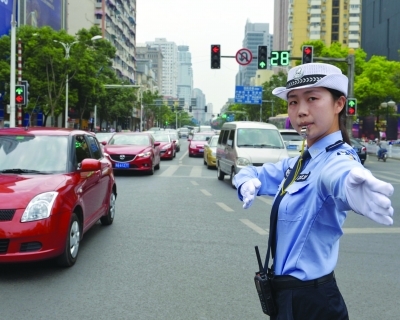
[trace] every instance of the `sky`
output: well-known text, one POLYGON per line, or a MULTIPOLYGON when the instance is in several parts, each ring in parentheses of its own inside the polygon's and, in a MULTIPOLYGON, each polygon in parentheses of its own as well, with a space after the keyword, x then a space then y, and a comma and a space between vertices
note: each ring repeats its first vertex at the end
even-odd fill
POLYGON ((206 97, 206 103, 213 103, 213 112, 217 113, 230 98, 234 98, 235 92, 235 77, 239 69, 239 65, 234 58, 221 58, 221 69, 215 70, 210 68, 210 44, 221 44, 221 55, 235 56, 237 51, 242 48, 245 26, 247 19, 252 23, 269 23, 269 32, 273 35, 273 0, 137 0, 136 5, 137 10, 136 15, 136 44, 143 44, 147 41, 153 41, 157 38, 164 38, 168 41, 174 42, 178 45, 187 45, 192 56, 193 80, 193 86, 202 90, 206 97))

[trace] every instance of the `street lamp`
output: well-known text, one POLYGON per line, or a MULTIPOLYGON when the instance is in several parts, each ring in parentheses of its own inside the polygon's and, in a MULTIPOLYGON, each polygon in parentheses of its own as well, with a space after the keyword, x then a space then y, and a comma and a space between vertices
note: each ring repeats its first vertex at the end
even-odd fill
MULTIPOLYGON (((66 96, 65 101, 66 99, 65 106, 65 128, 68 128, 68 103, 69 83, 69 76, 67 71, 66 78, 66 96)), ((64 47, 65 51, 65 59, 67 59, 68 60, 70 56, 70 50, 73 45, 79 42, 80 41, 75 41, 71 43, 65 43, 57 40, 53 40, 54 42, 59 43, 64 47)), ((102 39, 102 36, 98 35, 95 36, 90 39, 93 41, 97 40, 102 39)))
POLYGON ((389 108, 393 109, 396 105, 396 102, 391 99, 387 102, 382 102, 380 106, 385 109, 386 109, 386 130, 385 135, 386 133, 386 139, 388 138, 387 136, 388 126, 388 122, 389 108))

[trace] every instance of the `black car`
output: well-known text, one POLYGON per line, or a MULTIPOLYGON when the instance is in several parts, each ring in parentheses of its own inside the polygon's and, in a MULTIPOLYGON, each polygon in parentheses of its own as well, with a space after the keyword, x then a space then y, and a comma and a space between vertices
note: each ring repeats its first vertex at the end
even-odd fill
POLYGON ((354 138, 350 138, 351 145, 357 153, 359 157, 362 164, 364 165, 365 162, 367 158, 367 150, 366 146, 361 143, 355 139, 354 138))

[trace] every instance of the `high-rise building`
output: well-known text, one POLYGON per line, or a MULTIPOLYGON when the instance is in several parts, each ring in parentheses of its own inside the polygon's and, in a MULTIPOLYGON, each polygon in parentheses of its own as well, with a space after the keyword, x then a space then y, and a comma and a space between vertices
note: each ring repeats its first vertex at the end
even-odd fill
POLYGON ((178 68, 178 64, 177 60, 178 50, 177 45, 173 42, 167 41, 166 38, 156 38, 155 41, 146 42, 150 47, 157 48, 161 50, 163 56, 162 67, 162 88, 160 93, 164 96, 177 97, 177 86, 178 68))
MULTIPOLYGON (((245 28, 245 36, 243 42, 243 48, 249 49, 255 58, 258 54, 258 45, 264 45, 268 46, 268 56, 270 56, 270 52, 272 48, 273 40, 273 36, 269 32, 269 23, 252 23, 247 20, 245 28)), ((250 85, 251 78, 255 76, 257 69, 258 71, 257 59, 253 59, 251 63, 245 66, 239 66, 239 71, 236 77, 236 85, 250 85)), ((270 65, 268 68, 271 69, 270 65)))
MULTIPOLYGON (((206 105, 206 99, 205 95, 202 90, 198 88, 194 88, 192 94, 192 98, 196 99, 196 103, 193 107, 193 109, 192 113, 193 117, 201 123, 205 123, 206 119, 206 114, 204 108, 206 105)), ((208 114, 208 109, 207 112, 208 114)))
POLYGON ((157 48, 153 48, 148 45, 144 44, 137 44, 136 49, 136 54, 137 62, 144 61, 148 61, 152 71, 154 72, 155 78, 155 88, 158 92, 162 92, 162 76, 163 56, 161 51, 157 48))
POLYGON ((178 71, 177 88, 177 92, 178 98, 183 98, 185 102, 185 109, 187 110, 191 102, 192 93, 193 85, 193 74, 191 58, 191 54, 189 51, 189 46, 180 45, 178 48, 178 71))
POLYGON ((113 44, 117 50, 113 63, 113 67, 120 77, 131 82, 135 82, 136 60, 135 54, 136 38, 136 0, 128 0, 124 1, 120 0, 97 0, 93 1, 89 0, 69 0, 67 6, 67 32, 70 34, 76 34, 78 30, 84 28, 88 29, 96 24, 102 31, 102 36, 113 44))
POLYGON ((274 0, 274 18, 273 41, 273 50, 288 50, 288 14, 289 0, 274 0))
POLYGON ((399 50, 400 28, 400 0, 382 0, 378 2, 375 0, 363 0, 362 5, 362 15, 363 19, 362 26, 362 34, 361 41, 363 50, 365 50, 369 59, 373 55, 386 56, 388 60, 394 60, 399 61, 400 59, 398 51, 399 50))
POLYGON ((301 57, 301 47, 304 42, 310 40, 322 40, 328 47, 334 42, 338 42, 350 48, 361 48, 361 0, 289 0, 288 34, 288 48, 293 56, 301 57))

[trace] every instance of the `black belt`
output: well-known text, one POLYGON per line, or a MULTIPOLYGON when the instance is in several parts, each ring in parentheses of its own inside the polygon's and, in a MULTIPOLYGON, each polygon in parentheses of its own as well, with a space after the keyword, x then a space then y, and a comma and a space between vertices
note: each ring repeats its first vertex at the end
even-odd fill
POLYGON ((310 287, 314 286, 317 287, 334 279, 335 278, 334 273, 333 271, 329 274, 313 280, 309 280, 303 281, 296 278, 292 276, 277 276, 272 279, 272 284, 274 289, 278 291, 280 290, 291 289, 310 287))

